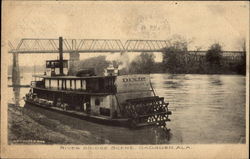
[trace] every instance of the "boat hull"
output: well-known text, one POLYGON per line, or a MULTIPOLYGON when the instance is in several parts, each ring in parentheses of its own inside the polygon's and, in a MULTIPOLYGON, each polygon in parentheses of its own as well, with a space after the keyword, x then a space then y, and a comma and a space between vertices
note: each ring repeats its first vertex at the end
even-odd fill
POLYGON ((129 119, 128 118, 116 119, 110 119, 101 117, 88 114, 80 112, 68 110, 64 110, 60 108, 54 107, 50 107, 42 104, 27 100, 25 100, 26 105, 24 106, 34 106, 42 108, 48 110, 53 111, 57 113, 59 113, 73 117, 84 120, 101 124, 114 126, 129 127, 130 127, 129 123, 129 119))

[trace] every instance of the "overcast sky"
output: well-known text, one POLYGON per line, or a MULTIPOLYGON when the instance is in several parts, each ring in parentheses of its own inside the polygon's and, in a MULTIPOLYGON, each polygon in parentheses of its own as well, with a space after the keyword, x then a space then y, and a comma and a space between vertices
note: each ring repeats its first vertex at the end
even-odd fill
MULTIPOLYGON (((32 1, 20 2, 4 2, 5 12, 9 19, 5 19, 9 25, 4 25, 5 33, 5 41, 1 44, 5 46, 8 40, 15 45, 19 42, 21 38, 57 38, 62 35, 65 38, 108 38, 125 40, 130 39, 158 39, 163 40, 168 39, 177 34, 193 42, 189 46, 189 50, 193 50, 200 46, 205 51, 213 43, 218 42, 222 44, 224 50, 239 50, 238 40, 246 36, 249 23, 249 2, 165 2, 161 1, 155 2, 129 2, 131 1, 123 2, 69 2, 64 1, 60 2, 50 2, 44 1, 36 2, 32 1)), ((32 56, 22 55, 20 58, 20 64, 23 65, 26 59, 31 60, 30 64, 35 63, 40 64, 41 59, 46 59, 45 55, 38 55, 36 59, 32 56)))

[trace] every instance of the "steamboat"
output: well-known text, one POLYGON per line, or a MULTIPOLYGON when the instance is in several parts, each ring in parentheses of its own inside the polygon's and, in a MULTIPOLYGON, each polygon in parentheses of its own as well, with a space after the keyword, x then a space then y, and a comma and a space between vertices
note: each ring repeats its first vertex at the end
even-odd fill
POLYGON ((169 116, 171 113, 168 108, 168 103, 165 102, 163 97, 160 97, 156 95, 150 81, 150 76, 147 74, 123 75, 119 75, 119 70, 111 65, 105 69, 104 76, 96 76, 94 69, 84 69, 79 71, 74 75, 69 75, 68 62, 70 61, 63 59, 63 39, 59 38, 59 60, 46 60, 46 70, 44 75, 34 75, 35 80, 31 82, 29 93, 26 94, 25 99, 26 105, 39 107, 89 121, 94 122, 111 125, 122 126, 133 128, 148 126, 153 126, 157 125, 162 127, 166 127, 166 123, 170 121, 169 116))

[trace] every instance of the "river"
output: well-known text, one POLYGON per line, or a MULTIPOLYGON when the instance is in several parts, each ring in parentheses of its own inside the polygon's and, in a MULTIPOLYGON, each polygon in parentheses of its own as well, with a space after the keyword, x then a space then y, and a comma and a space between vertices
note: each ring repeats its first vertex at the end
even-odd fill
MULTIPOLYGON (((91 142, 82 142, 82 144, 90 143, 95 144, 169 144, 199 144, 222 143, 245 143, 246 125, 245 121, 246 97, 246 77, 238 75, 209 75, 187 74, 180 74, 176 75, 170 74, 151 74, 151 81, 157 95, 164 97, 166 101, 170 103, 169 107, 173 114, 170 116, 171 122, 168 123, 167 127, 171 129, 170 134, 163 134, 159 128, 147 128, 136 130, 132 130, 127 128, 107 126, 76 119, 47 111, 43 111, 43 114, 47 117, 59 122, 63 130, 63 125, 68 125, 67 129, 71 129, 71 131, 79 132, 79 136, 82 131, 86 132, 91 136, 95 136, 91 142)), ((29 84, 31 79, 31 74, 23 74, 23 79, 21 79, 21 84, 29 84)), ((24 96, 28 92, 29 88, 20 88, 20 97, 24 96)), ((40 108, 36 108, 33 111, 41 112, 40 108)), ((13 95, 9 100, 10 103, 14 95, 14 92, 13 95)), ((8 89, 12 92, 12 87, 8 89)))

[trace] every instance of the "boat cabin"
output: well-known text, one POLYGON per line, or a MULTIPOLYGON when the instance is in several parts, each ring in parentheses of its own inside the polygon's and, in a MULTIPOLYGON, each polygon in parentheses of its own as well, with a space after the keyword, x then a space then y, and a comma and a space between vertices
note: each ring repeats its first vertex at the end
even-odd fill
POLYGON ((113 118, 118 117, 122 115, 123 107, 123 103, 128 99, 139 98, 144 97, 148 97, 152 96, 152 89, 150 86, 150 79, 149 75, 131 75, 117 76, 119 71, 110 64, 105 70, 106 76, 96 76, 93 70, 82 70, 75 76, 68 76, 68 60, 63 60, 63 74, 60 73, 60 60, 50 60, 46 62, 46 73, 43 75, 36 75, 34 76, 36 80, 31 83, 31 87, 32 93, 36 94, 38 98, 44 101, 46 99, 49 103, 53 103, 52 105, 63 108, 88 113, 94 115, 101 116, 105 116, 109 118, 113 118))

